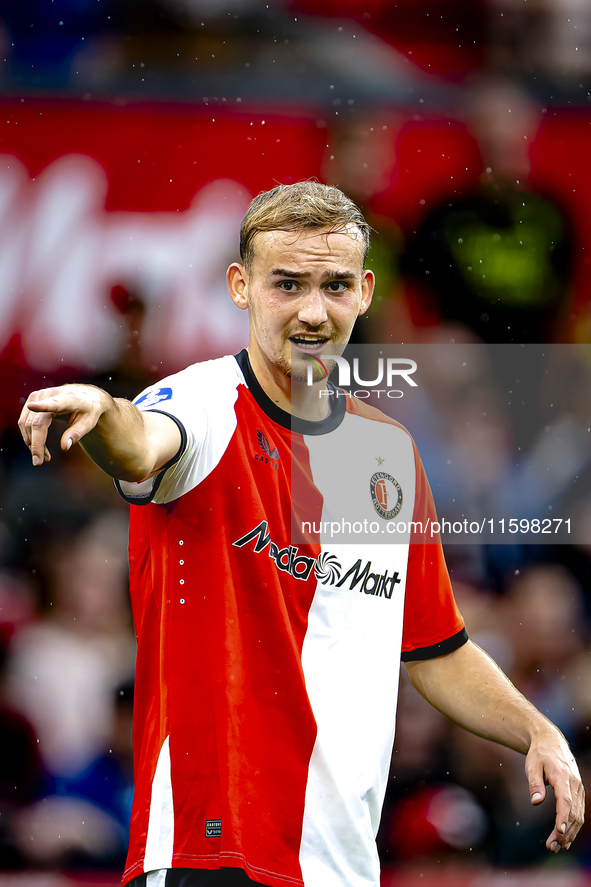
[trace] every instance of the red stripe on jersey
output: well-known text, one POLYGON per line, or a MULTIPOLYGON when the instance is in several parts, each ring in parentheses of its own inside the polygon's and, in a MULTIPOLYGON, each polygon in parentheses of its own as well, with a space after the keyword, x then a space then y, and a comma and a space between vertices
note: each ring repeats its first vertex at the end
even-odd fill
MULTIPOLYGON (((272 884, 303 883, 298 859, 309 761, 316 736, 316 725, 305 689, 301 659, 308 614, 316 586, 314 571, 305 581, 269 565, 270 546, 255 554, 256 539, 239 549, 231 544, 264 520, 273 544, 284 550, 292 543, 291 470, 307 480, 306 519, 319 521, 323 498, 313 491, 307 450, 302 440, 265 417, 248 390, 241 385, 236 408, 238 427, 217 467, 194 489, 167 505, 132 506, 130 539, 132 597, 141 653, 137 667, 137 687, 151 689, 137 700, 134 741, 139 769, 125 882, 142 870, 152 780, 161 743, 169 734, 175 822, 173 866, 197 865, 203 869, 246 862, 250 875, 272 884), (270 461, 257 440, 256 429, 261 430, 280 457, 270 461), (205 838, 205 822, 220 819, 222 836, 205 838), (155 650, 155 638, 160 636, 160 650, 155 650)), ((300 543, 298 553, 317 558, 320 545, 300 543)))

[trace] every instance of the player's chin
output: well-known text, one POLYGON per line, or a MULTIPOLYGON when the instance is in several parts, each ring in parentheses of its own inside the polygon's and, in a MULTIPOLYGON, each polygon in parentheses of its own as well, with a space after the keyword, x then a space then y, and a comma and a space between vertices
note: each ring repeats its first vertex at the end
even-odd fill
POLYGON ((321 367, 314 360, 298 356, 292 356, 288 374, 292 381, 306 383, 312 382, 312 383, 320 381, 326 378, 326 374, 321 367))
MULTIPOLYGON (((287 374, 292 381, 306 383, 308 380, 308 372, 307 365, 300 367, 296 361, 292 361, 287 374)), ((312 369, 312 381, 317 381, 316 376, 316 372, 312 369)))

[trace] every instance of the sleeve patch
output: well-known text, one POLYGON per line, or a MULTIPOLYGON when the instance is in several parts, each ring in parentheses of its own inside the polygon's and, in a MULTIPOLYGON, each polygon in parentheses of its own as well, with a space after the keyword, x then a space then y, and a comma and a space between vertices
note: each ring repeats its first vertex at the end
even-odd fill
POLYGON ((167 387, 152 390, 142 395, 134 400, 133 403, 137 406, 143 409, 149 409, 164 401, 171 399, 173 395, 172 389, 167 387))

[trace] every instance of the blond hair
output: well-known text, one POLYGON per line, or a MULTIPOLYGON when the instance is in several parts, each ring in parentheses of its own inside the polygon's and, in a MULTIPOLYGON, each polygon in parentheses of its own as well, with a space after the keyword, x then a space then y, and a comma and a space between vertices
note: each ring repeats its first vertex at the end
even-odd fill
POLYGON ((349 225, 355 225, 360 231, 364 241, 364 264, 369 248, 370 228, 359 208, 336 187, 325 185, 315 181, 304 181, 289 185, 280 185, 273 189, 259 194, 251 203, 241 225, 240 234, 240 256, 245 267, 249 272, 254 253, 253 242, 255 235, 261 232, 277 230, 299 233, 308 229, 321 229, 335 232, 340 231, 349 225))

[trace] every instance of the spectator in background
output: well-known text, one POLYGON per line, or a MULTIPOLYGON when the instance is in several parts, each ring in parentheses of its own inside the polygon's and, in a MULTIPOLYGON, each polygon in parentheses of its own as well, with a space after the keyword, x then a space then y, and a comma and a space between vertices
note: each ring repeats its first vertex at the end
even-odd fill
POLYGON ((75 536, 53 542, 48 549, 46 567, 49 579, 49 602, 43 617, 17 631, 11 645, 9 689, 12 702, 35 726, 44 778, 34 787, 37 800, 21 809, 13 824, 14 843, 21 855, 36 865, 100 865, 121 866, 124 862, 131 797, 131 686, 121 683, 132 679, 134 651, 126 593, 126 520, 117 512, 107 512, 95 518, 75 536))
POLYGON ((536 704, 543 713, 557 724, 568 739, 572 741, 584 713, 564 686, 570 662, 577 659, 582 651, 583 602, 578 584, 564 567, 551 564, 530 567, 513 578, 507 589, 503 603, 503 624, 514 653, 514 663, 511 671, 513 679, 536 704))
POLYGON ((355 344, 383 341, 385 316, 391 311, 400 286, 399 259, 403 249, 403 233, 391 214, 372 211, 372 196, 389 188, 392 172, 392 132, 400 121, 393 121, 389 115, 390 125, 378 125, 375 115, 359 115, 348 122, 329 128, 327 135, 327 147, 324 155, 322 171, 326 181, 336 183, 347 192, 362 210, 373 231, 366 263, 376 276, 377 289, 368 312, 359 319, 353 331, 350 343, 355 344))
POLYGON ((11 645, 10 692, 14 703, 33 723, 37 732, 41 757, 47 772, 54 777, 72 777, 82 772, 103 748, 113 729, 112 693, 115 687, 132 674, 134 651, 126 593, 126 520, 118 513, 107 513, 96 519, 75 538, 52 546, 49 553, 50 599, 47 611, 40 620, 17 632, 11 645))
POLYGON ((568 219, 552 201, 528 188, 529 153, 540 119, 538 108, 519 90, 509 83, 489 81, 471 92, 470 123, 481 149, 485 170, 478 190, 461 198, 444 202, 425 219, 410 240, 402 262, 403 272, 411 283, 412 298, 427 304, 433 314, 445 323, 461 323, 478 340, 493 343, 560 341, 563 336, 569 296, 571 236, 568 219))
MULTIPOLYGON (((380 835, 381 856, 386 860, 408 862, 424 859, 461 862, 468 854, 471 862, 513 867, 541 863, 544 851, 538 835, 547 811, 532 811, 527 792, 523 792, 519 779, 521 759, 511 750, 494 746, 454 726, 430 709, 403 678, 401 683, 398 731, 380 835), (464 830, 456 829, 459 822, 466 824, 464 830)), ((466 624, 476 642, 499 660, 515 684, 533 697, 544 714, 557 720, 576 750, 589 749, 589 651, 582 590, 572 573, 559 563, 548 562, 517 571, 500 596, 456 581, 454 589, 465 616, 466 624)), ((558 560, 563 551, 555 549, 558 560)))
POLYGON ((133 699, 133 684, 129 682, 115 689, 113 699, 113 728, 96 757, 84 770, 69 777, 46 777, 40 787, 39 796, 35 802, 23 808, 14 819, 12 833, 15 846, 30 864, 47 867, 94 869, 99 868, 122 869, 125 861, 133 788, 133 771, 131 749, 131 730, 133 699))
POLYGON ((29 721, 16 711, 14 706, 8 701, 6 678, 6 650, 3 644, 0 648, 0 869, 11 869, 20 868, 25 861, 14 836, 14 826, 20 812, 33 798, 37 790, 40 777, 40 770, 34 729, 29 721))

